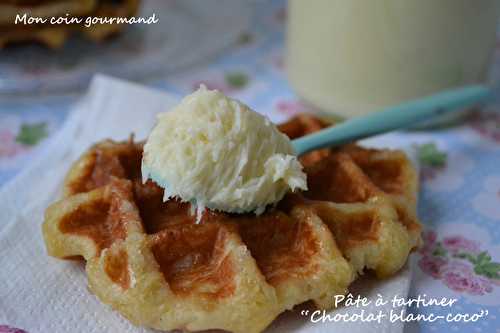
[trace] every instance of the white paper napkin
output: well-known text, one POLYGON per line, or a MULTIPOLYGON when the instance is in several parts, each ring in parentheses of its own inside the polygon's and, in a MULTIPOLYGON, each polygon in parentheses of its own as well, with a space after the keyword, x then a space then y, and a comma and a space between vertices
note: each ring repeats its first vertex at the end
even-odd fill
MULTIPOLYGON (((0 323, 22 328, 31 333, 94 332, 153 332, 147 329, 133 326, 108 306, 103 304, 88 291, 83 264, 47 257, 41 233, 44 208, 58 197, 63 178, 72 162, 93 143, 104 138, 124 140, 133 132, 139 140, 145 138, 155 121, 155 114, 168 110, 177 99, 165 93, 108 77, 98 76, 93 81, 88 93, 75 108, 61 130, 54 137, 40 157, 0 191, 0 323)), ((307 317, 301 316, 299 310, 281 315, 266 332, 301 332, 305 333, 324 332, 402 332, 402 322, 391 323, 387 320, 380 324, 373 323, 351 322, 310 323, 307 317)), ((355 287, 356 292, 373 299, 379 294, 388 299, 394 295, 407 296, 411 273, 406 266, 400 273, 390 279, 382 281, 360 281, 355 287)), ((388 311, 389 307, 366 307, 364 311, 388 311)), ((335 311, 350 313, 359 313, 360 309, 352 308, 343 308, 335 311)), ((385 145, 395 141, 386 136, 381 139, 385 145)), ((369 144, 377 146, 377 139, 371 139, 369 144)))

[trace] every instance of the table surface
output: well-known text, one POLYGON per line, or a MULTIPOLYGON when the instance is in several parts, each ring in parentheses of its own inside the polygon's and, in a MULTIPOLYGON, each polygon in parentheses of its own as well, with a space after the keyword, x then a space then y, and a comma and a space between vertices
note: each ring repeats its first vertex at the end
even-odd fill
MULTIPOLYGON (((429 315, 472 314, 487 311, 475 324, 442 320, 414 322, 406 325, 407 332, 430 332, 448 330, 455 332, 500 332, 500 112, 500 105, 493 104, 481 111, 471 111, 463 121, 452 127, 408 133, 415 141, 422 167, 419 215, 425 226, 424 245, 411 259, 415 274, 410 297, 450 297, 458 300, 451 308, 438 306, 410 308, 409 313, 429 315)), ((283 120, 295 114, 309 110, 290 89, 283 72, 284 30, 286 10, 282 1, 267 3, 258 2, 251 28, 228 50, 211 62, 193 67, 186 71, 146 83, 180 96, 190 92, 201 83, 220 90, 245 102, 255 109, 283 120)), ((49 137, 59 129, 78 95, 67 95, 13 101, 0 101, 0 186, 14 177, 39 153, 49 137)), ((8 323, 0 323, 0 333, 9 332, 8 323)), ((496 58, 500 63, 500 40, 496 58)))

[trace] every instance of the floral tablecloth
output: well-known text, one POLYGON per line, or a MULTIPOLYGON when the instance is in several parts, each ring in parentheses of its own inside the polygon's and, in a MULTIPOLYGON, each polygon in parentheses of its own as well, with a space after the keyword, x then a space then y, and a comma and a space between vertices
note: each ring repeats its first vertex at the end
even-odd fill
MULTIPOLYGON (((459 300, 450 308, 440 306, 410 308, 409 313, 416 315, 477 314, 483 312, 483 316, 475 322, 444 320, 411 322, 405 326, 408 332, 430 332, 448 330, 454 332, 500 332, 500 105, 493 104, 480 111, 471 111, 464 121, 455 126, 442 129, 406 133, 414 142, 422 166, 419 216, 425 225, 424 246, 411 258, 415 273, 410 297, 449 297, 459 300)), ((285 6, 282 1, 270 2, 257 2, 257 9, 251 28, 240 36, 237 42, 220 57, 211 62, 148 83, 153 86, 181 96, 203 83, 210 88, 216 88, 243 101, 263 113, 272 114, 273 119, 284 119, 308 109, 289 88, 283 70, 285 6)), ((0 100, 0 186, 14 177, 37 155, 47 140, 63 123, 71 106, 79 96, 73 96, 34 98, 30 100, 0 100)), ((0 322, 0 333, 24 332, 0 322)), ((496 58, 500 63, 500 51, 496 58)))

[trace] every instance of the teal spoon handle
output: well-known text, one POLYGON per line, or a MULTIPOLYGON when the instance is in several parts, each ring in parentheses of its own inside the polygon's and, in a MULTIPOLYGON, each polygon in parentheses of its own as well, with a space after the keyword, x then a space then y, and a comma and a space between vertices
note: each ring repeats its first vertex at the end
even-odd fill
POLYGON ((337 125, 303 137, 293 140, 292 144, 296 154, 299 156, 305 153, 318 149, 340 145, 357 140, 397 129, 406 128, 415 125, 419 122, 451 112, 486 101, 493 96, 493 91, 490 87, 483 85, 473 85, 447 91, 380 110, 372 113, 367 116, 359 117, 348 120, 337 125))

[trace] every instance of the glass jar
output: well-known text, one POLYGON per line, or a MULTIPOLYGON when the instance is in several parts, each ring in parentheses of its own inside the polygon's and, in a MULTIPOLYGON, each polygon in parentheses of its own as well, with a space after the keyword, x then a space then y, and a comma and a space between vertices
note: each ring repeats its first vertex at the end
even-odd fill
POLYGON ((495 44, 497 20, 500 8, 500 0, 471 1, 467 0, 318 0, 311 1, 289 0, 287 38, 287 69, 290 82, 294 90, 308 102, 322 110, 344 117, 359 116, 380 108, 456 86, 485 81, 495 44))

